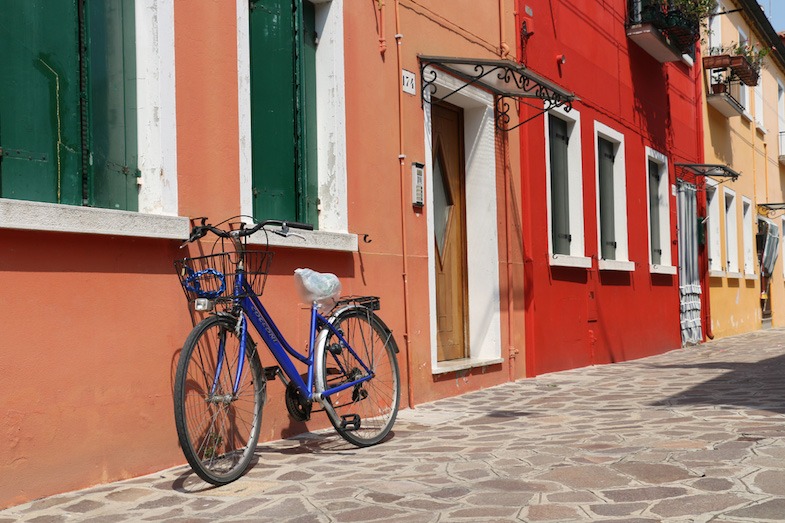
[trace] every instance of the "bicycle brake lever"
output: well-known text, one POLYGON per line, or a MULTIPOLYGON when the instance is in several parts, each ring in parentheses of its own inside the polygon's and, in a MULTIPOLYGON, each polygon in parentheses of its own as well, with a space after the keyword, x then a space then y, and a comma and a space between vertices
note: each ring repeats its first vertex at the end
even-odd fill
POLYGON ((287 227, 286 230, 270 230, 270 232, 285 238, 292 237, 296 237, 306 241, 306 239, 303 235, 293 232, 287 227))

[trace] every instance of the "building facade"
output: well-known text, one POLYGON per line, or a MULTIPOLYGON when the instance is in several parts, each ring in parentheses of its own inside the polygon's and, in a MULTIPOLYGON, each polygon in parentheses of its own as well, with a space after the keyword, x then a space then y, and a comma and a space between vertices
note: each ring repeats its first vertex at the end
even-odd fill
MULTIPOLYGON (((66 1, 53 10, 47 1, 7 1, 0 32, 0 50, 11 59, 0 81, 0 243, 0 278, 6 291, 2 345, 3 430, 7 443, 0 452, 0 470, 11 479, 0 487, 0 506, 183 464, 173 423, 172 394, 175 365, 192 320, 172 265, 175 259, 211 250, 210 242, 179 249, 194 217, 207 216, 214 222, 240 215, 306 221, 318 228, 304 239, 269 237, 275 259, 265 289, 269 310, 293 346, 305 348, 309 314, 294 290, 292 270, 304 266, 340 276, 345 294, 381 296, 381 314, 399 342, 403 407, 497 384, 525 376, 519 194, 518 133, 497 131, 494 93, 485 83, 471 84, 444 57, 491 62, 515 56, 513 0, 492 3, 400 0, 353 5, 343 0, 207 1, 162 0, 66 1)), ((292 421, 286 412, 282 383, 270 382, 261 439, 275 439, 329 426, 319 415, 306 424, 292 421)))
POLYGON ((706 202, 706 231, 712 335, 721 337, 773 326, 782 326, 784 321, 783 268, 780 258, 783 223, 780 203, 785 201, 782 139, 785 123, 785 49, 758 4, 753 2, 721 0, 709 22, 705 38, 707 45, 703 60, 706 101, 703 111, 706 163, 725 165, 740 175, 735 181, 720 177, 707 177, 705 188, 706 202))
POLYGON ((531 375, 580 366, 621 361, 675 349, 682 345, 680 309, 687 298, 700 304, 699 291, 682 300, 677 228, 677 164, 698 162, 701 150, 700 69, 694 61, 698 22, 683 41, 663 25, 655 24, 645 8, 655 3, 665 17, 665 6, 657 3, 616 1, 599 4, 538 1, 519 2, 517 12, 524 27, 518 51, 521 61, 555 80, 578 97, 570 111, 550 110, 537 123, 521 128, 520 143, 523 183, 523 227, 527 373, 531 375))

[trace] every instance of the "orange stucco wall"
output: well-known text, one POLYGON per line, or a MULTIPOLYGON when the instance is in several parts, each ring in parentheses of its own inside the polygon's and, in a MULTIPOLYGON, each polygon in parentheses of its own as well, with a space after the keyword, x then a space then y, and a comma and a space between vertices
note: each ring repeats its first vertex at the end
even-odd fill
MULTIPOLYGON (((0 392, 6 406, 0 413, 6 444, 0 447, 0 475, 14 480, 0 483, 0 507, 20 503, 37 497, 133 476, 184 463, 174 428, 171 391, 179 350, 192 324, 171 262, 201 248, 180 249, 176 240, 0 230, 0 278, 5 298, 0 303, 3 325, 0 392)), ((453 395, 524 376, 522 275, 514 278, 515 291, 508 292, 508 273, 521 275, 518 149, 497 141, 497 211, 503 364, 433 377, 431 367, 426 214, 411 206, 410 162, 425 160, 424 116, 419 96, 403 95, 399 106, 400 73, 397 64, 399 51, 402 67, 419 74, 418 54, 494 58, 500 43, 498 3, 423 1, 386 2, 382 27, 377 3, 344 3, 349 232, 369 236, 354 253, 278 248, 265 293, 271 312, 294 347, 305 347, 308 311, 296 300, 291 273, 300 265, 336 273, 342 280, 345 294, 375 294, 382 297, 381 315, 393 330, 401 350, 402 407, 453 395), (521 352, 511 373, 507 364, 507 349, 511 345, 521 352), (387 52, 379 53, 380 34, 387 36, 387 52), (409 320, 407 344, 405 314, 407 303, 409 320), (408 282, 408 302, 404 295, 404 279, 408 282), (515 240, 506 247, 507 231, 515 240), (404 35, 396 47, 396 30, 404 35), (406 154, 402 169, 398 154, 406 154)), ((175 33, 178 207, 180 216, 209 216, 217 221, 240 213, 237 18, 235 3, 222 0, 174 1, 175 33)), ((327 419, 318 413, 308 424, 292 423, 285 410, 281 382, 272 382, 262 428, 262 441, 327 427, 327 419)), ((514 37, 512 0, 503 1, 506 35, 514 37)))

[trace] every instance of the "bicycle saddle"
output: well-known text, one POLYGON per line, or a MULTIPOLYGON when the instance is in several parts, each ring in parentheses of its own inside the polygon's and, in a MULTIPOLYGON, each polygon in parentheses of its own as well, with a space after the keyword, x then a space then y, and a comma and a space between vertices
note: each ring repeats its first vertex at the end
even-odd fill
POLYGON ((295 279, 300 296, 306 303, 315 302, 321 307, 332 307, 340 296, 341 292, 341 284, 337 276, 331 273, 320 273, 307 268, 299 268, 295 270, 295 279))

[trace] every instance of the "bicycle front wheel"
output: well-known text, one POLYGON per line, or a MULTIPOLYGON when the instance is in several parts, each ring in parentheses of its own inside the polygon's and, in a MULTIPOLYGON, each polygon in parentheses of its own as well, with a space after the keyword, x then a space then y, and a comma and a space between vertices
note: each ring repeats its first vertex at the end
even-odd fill
POLYGON ((360 447, 377 444, 387 436, 393 426, 400 403, 400 378, 396 355, 397 347, 391 333, 372 311, 362 308, 354 308, 343 312, 332 322, 340 337, 327 328, 327 336, 321 355, 321 364, 317 377, 317 391, 327 393, 324 403, 325 410, 334 428, 345 440, 360 447), (328 391, 369 376, 370 379, 333 393, 328 391))
POLYGON ((180 444, 187 461, 201 479, 215 485, 224 485, 239 478, 251 462, 259 436, 266 389, 266 383, 259 358, 250 340, 246 340, 245 361, 237 390, 234 392, 241 357, 240 341, 235 332, 236 319, 224 316, 211 316, 198 324, 186 339, 177 368, 174 390, 174 406, 176 427, 180 444))

